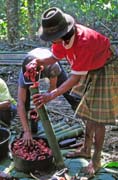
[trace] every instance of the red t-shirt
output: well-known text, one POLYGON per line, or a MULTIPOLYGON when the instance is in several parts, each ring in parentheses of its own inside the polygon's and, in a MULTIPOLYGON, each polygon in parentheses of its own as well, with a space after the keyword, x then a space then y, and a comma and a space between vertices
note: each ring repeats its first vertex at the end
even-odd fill
POLYGON ((92 70, 97 69, 103 66, 108 58, 111 56, 110 45, 109 39, 101 34, 93 30, 82 25, 77 24, 76 27, 77 27, 77 31, 75 35, 73 43, 71 47, 67 49, 64 47, 63 42, 57 44, 53 44, 52 46, 52 50, 53 54, 57 59, 61 59, 66 58, 69 62, 71 66, 72 71, 88 71, 92 70))

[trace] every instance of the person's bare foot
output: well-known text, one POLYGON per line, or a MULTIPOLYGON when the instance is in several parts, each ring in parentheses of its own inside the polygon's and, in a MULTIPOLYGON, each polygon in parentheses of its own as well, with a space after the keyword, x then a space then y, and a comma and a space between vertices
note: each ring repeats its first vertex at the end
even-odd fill
POLYGON ((88 174, 93 175, 100 169, 101 165, 100 161, 95 163, 92 161, 91 160, 87 168, 87 170, 88 174))
POLYGON ((87 176, 89 178, 93 177, 98 170, 100 169, 101 165, 101 164, 100 160, 95 162, 95 163, 91 160, 88 165, 87 167, 82 168, 82 169, 81 173, 82 171, 86 177, 87 176))
POLYGON ((82 148, 78 148, 76 151, 67 153, 66 156, 68 158, 73 158, 82 157, 87 159, 91 158, 91 154, 90 150, 86 150, 83 146, 82 148))

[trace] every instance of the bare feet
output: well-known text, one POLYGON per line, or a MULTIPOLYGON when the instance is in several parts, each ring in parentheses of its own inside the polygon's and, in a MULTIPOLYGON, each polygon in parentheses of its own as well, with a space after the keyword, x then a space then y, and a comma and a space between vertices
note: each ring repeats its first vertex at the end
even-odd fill
POLYGON ((91 153, 89 149, 89 151, 87 150, 83 147, 79 149, 77 149, 77 150, 73 152, 69 152, 66 156, 68 158, 72 158, 83 157, 87 159, 91 158, 91 153))
POLYGON ((100 160, 95 162, 95 163, 91 160, 88 166, 83 168, 81 172, 85 173, 83 174, 85 175, 89 178, 93 177, 98 170, 100 169, 101 165, 101 164, 100 160))

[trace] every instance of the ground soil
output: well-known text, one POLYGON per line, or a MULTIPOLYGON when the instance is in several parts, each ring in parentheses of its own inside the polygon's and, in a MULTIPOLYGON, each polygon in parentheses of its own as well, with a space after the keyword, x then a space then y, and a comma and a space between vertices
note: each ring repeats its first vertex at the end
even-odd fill
MULTIPOLYGON (((83 124, 81 119, 75 119, 74 116, 74 111, 72 110, 70 105, 63 96, 59 96, 54 100, 50 102, 46 105, 47 107, 48 112, 52 122, 55 124, 61 120, 59 119, 61 119, 65 118, 68 122, 74 124, 74 122, 78 121, 82 126, 84 131, 85 129, 84 124, 83 124)), ((117 152, 118 144, 118 126, 107 126, 106 128, 106 132, 104 144, 103 149, 103 157, 105 161, 118 161, 118 150, 117 152)), ((9 82, 7 79, 7 77, 3 77, 6 81, 8 84, 8 86, 12 95, 16 100, 17 102, 17 93, 18 83, 17 85, 18 76, 20 69, 20 67, 14 66, 14 75, 13 79, 12 76, 9 82)), ((12 123, 11 129, 12 131, 16 131, 16 134, 20 132, 22 129, 22 127, 19 120, 19 117, 17 116, 12 123)), ((40 82, 40 88, 41 90, 45 90, 47 89, 49 84, 48 83, 47 79, 42 79, 40 82)), ((81 142, 82 141, 84 140, 84 135, 79 138, 81 142)), ((11 67, 7 67, 8 70, 10 70, 11 67)))
MULTIPOLYGON (((74 117, 74 111, 73 111, 68 103, 63 96, 61 96, 59 97, 47 104, 47 107, 49 115, 53 123, 57 123, 60 119, 65 118, 72 123, 73 123, 77 120, 74 117)), ((106 162, 109 161, 118 161, 118 150, 117 152, 118 146, 118 125, 116 126, 107 126, 106 129, 105 139, 103 149, 103 157, 106 162)), ((95 27, 99 32, 101 32, 111 38, 112 42, 113 40, 117 43, 115 44, 118 48, 118 25, 117 20, 113 22, 106 25, 107 24, 103 24, 98 28, 97 23, 95 27), (112 26, 112 31, 111 29, 112 26)), ((17 85, 18 76, 20 69, 20 67, 16 66, 8 67, 10 66, 6 67, 6 71, 14 71, 14 73, 11 77, 10 82, 6 76, 2 77, 7 83, 11 93, 13 97, 17 100, 17 93, 18 83, 17 85)), ((16 118, 12 123, 12 128, 11 126, 12 131, 16 131, 18 133, 22 128, 20 122, 18 118, 16 118)), ((42 80, 41 87, 42 89, 46 89, 48 85, 47 81, 46 80, 42 80)), ((82 124, 84 130, 84 127, 81 119, 80 119, 76 121, 82 124)), ((1 50, 3 50, 7 48, 8 51, 9 46, 4 45, 5 48, 1 50)), ((83 141, 84 137, 84 136, 79 139, 83 141)), ((65 67, 66 71, 68 71, 68 69, 69 68, 65 67)), ((17 50, 19 49, 17 48, 16 48, 17 50)), ((22 51, 24 48, 23 46, 23 48, 22 51)))

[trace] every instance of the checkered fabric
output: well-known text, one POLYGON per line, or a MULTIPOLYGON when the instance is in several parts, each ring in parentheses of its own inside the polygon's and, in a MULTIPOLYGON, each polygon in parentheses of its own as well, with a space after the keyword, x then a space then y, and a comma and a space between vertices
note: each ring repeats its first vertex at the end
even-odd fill
POLYGON ((82 97, 81 101, 76 110, 76 114, 81 118, 92 121, 105 124, 105 125, 110 124, 116 124, 118 121, 118 56, 114 55, 107 61, 107 62, 104 67, 101 68, 93 71, 88 72, 87 76, 82 79, 78 87, 75 88, 74 93, 78 93, 80 96, 80 93, 82 97))

